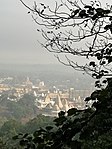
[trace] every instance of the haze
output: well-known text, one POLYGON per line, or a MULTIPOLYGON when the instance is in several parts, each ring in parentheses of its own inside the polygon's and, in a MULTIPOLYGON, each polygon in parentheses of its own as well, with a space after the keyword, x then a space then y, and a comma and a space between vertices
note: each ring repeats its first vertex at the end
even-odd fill
MULTIPOLYGON (((27 63, 25 64, 33 63, 40 64, 53 63, 57 63, 57 61, 51 53, 49 53, 44 49, 43 49, 37 41, 38 37, 38 33, 36 31, 36 26, 34 22, 32 21, 31 16, 27 14, 27 10, 25 8, 21 3, 19 0, 13 0, 7 1, 9 0, 4 0, 0 2, 0 63, 27 63)), ((32 3, 33 5, 33 0, 32 3)))
MULTIPOLYGON (((0 63, 17 63, 22 64, 20 63, 31 64, 46 64, 53 63, 51 64, 58 63, 56 57, 55 59, 54 55, 43 49, 37 41, 40 37, 39 36, 37 31, 36 33, 36 25, 33 21, 30 15, 27 14, 27 9, 23 6, 19 0, 1 0, 0 5, 0 63)), ((23 0, 26 2, 24 3, 30 4, 31 7, 32 5, 34 0, 23 0)), ((49 0, 45 3, 51 4, 51 1, 53 5, 53 1, 49 0)), ((107 0, 106 2, 111 3, 111 0, 107 0)), ((39 1, 42 2, 46 0, 44 0, 43 1, 39 1)), ((103 0, 100 2, 104 2, 103 0)))

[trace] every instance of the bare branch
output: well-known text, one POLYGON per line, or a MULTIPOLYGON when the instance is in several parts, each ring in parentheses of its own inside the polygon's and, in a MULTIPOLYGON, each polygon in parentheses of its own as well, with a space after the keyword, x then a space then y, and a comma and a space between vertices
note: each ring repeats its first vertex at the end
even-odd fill
POLYGON ((37 7, 37 5, 35 1, 33 9, 28 6, 21 0, 20 0, 25 7, 31 11, 32 11, 32 17, 34 21, 40 29, 41 27, 43 28, 39 30, 42 36, 45 41, 45 43, 40 44, 50 52, 59 53, 57 54, 62 53, 66 55, 65 58, 66 56, 67 63, 64 62, 60 60, 59 56, 56 56, 59 62, 60 62, 67 66, 70 66, 76 70, 83 71, 84 71, 88 74, 97 79, 111 74, 112 70, 111 61, 112 63, 112 46, 111 42, 112 38, 112 11, 110 6, 103 8, 101 3, 99 1, 95 1, 88 5, 82 0, 78 1, 78 0, 73 1, 71 0, 62 1, 59 4, 57 0, 54 9, 49 7, 44 4, 39 4, 42 5, 37 7), (75 60, 75 56, 79 56, 78 57, 87 59, 87 62, 83 65, 78 64, 75 60), (69 59, 67 56, 67 54, 74 56, 74 61, 69 59))

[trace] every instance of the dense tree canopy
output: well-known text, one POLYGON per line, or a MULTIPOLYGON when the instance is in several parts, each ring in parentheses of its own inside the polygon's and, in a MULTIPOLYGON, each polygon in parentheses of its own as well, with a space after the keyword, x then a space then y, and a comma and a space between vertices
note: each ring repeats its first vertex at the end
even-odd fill
POLYGON ((61 111, 58 115, 58 119, 57 117, 54 121, 55 123, 55 127, 51 125, 38 129, 31 134, 21 134, 14 137, 14 139, 18 139, 20 140, 20 144, 23 148, 32 149, 58 149, 56 148, 63 149, 111 149, 112 147, 112 80, 108 80, 108 84, 106 88, 101 90, 98 90, 92 93, 91 96, 86 99, 87 100, 91 100, 95 101, 92 106, 93 107, 82 110, 78 110, 74 108, 69 110, 68 111, 66 116, 64 111, 61 111))
POLYGON ((15 140, 11 139, 18 134, 29 134, 27 133, 31 134, 32 133, 41 127, 45 128, 45 127, 50 125, 54 126, 54 121, 53 123, 54 118, 52 117, 42 115, 38 115, 34 118, 29 120, 26 124, 22 124, 18 119, 11 119, 6 121, 2 126, 1 128, 0 126, 0 149, 20 149, 24 148, 19 145, 19 140, 15 140))
MULTIPOLYGON (((91 1, 90 4, 85 4, 82 0, 78 1, 67 0, 63 1, 63 0, 60 3, 56 2, 54 10, 45 4, 39 3, 34 2, 34 6, 32 9, 28 6, 21 0, 20 1, 29 9, 28 13, 32 12, 32 16, 37 25, 40 25, 38 30, 45 39, 45 43, 41 43, 47 50, 51 52, 69 54, 74 56, 74 61, 68 58, 66 54, 67 63, 61 60, 59 56, 57 56, 58 60, 66 65, 71 66, 75 69, 84 71, 96 79, 100 79, 103 77, 111 76, 112 68, 111 64, 112 62, 112 23, 112 6, 107 4, 103 7, 99 1, 91 1), (77 63, 75 57, 81 57, 87 60, 85 64, 81 64, 77 63)), ((83 110, 71 109, 67 111, 67 116, 64 111, 59 112, 59 117, 54 120, 56 127, 47 126, 46 128, 41 128, 37 130, 32 134, 22 134, 17 136, 13 139, 20 139, 20 144, 23 148, 34 149, 93 149, 112 149, 112 78, 107 78, 107 83, 106 87, 95 91, 91 95, 91 96, 86 98, 86 103, 90 100, 94 101, 91 108, 87 108, 83 110)), ((96 81, 96 86, 101 87, 98 80, 96 81)), ((106 83, 104 80, 103 83, 106 83)))

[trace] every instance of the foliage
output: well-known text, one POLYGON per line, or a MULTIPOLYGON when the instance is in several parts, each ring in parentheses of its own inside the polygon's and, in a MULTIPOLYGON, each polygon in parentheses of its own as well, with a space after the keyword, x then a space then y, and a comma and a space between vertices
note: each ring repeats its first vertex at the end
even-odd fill
POLYGON ((15 140, 11 139, 18 134, 23 135, 21 134, 27 133, 31 134, 32 133, 41 127, 43 127, 43 128, 49 125, 50 125, 54 126, 53 119, 55 118, 51 117, 47 116, 47 117, 43 115, 37 115, 37 117, 36 117, 25 124, 22 124, 20 121, 12 119, 7 121, 7 123, 6 121, 2 127, 1 126, 0 133, 0 149, 18 149, 16 148, 20 149, 22 148, 19 144, 19 140, 15 140))
POLYGON ((20 140, 20 144, 23 148, 32 149, 58 149, 56 148, 65 149, 108 149, 112 148, 112 96, 112 79, 108 79, 108 84, 106 88, 105 89, 97 90, 91 94, 90 99, 95 101, 92 106, 93 107, 82 110, 78 110, 74 108, 69 110, 68 111, 66 116, 65 112, 61 111, 58 115, 58 119, 57 117, 54 121, 56 126, 55 127, 51 126, 48 126, 44 128, 41 128, 37 130, 32 134, 21 134, 14 137, 14 139, 18 139, 20 140))
POLYGON ((31 95, 27 94, 26 94, 20 99, 18 99, 20 100, 16 102, 8 100, 7 98, 8 98, 7 94, 3 94, 0 98, 1 98, 0 102, 1 108, 1 113, 2 117, 9 119, 7 120, 12 119, 18 119, 20 120, 25 117, 31 118, 34 117, 38 114, 38 110, 36 106, 34 105, 35 97, 31 95))
POLYGON ((53 119, 55 118, 49 116, 45 116, 40 114, 38 115, 34 118, 32 119, 28 122, 27 122, 23 128, 23 131, 21 132, 27 133, 25 132, 29 133, 33 133, 33 132, 41 127, 43 127, 43 128, 49 125, 54 125, 53 119))
POLYGON ((112 84, 112 78, 107 78, 107 80, 103 80, 103 84, 107 84, 106 88, 101 88, 100 79, 108 76, 112 76, 112 65, 111 67, 112 59, 112 42, 111 44, 112 36, 112 6, 107 4, 104 8, 99 1, 91 1, 90 4, 85 4, 82 0, 78 1, 74 1, 70 0, 62 1, 60 3, 56 2, 55 8, 53 9, 46 5, 42 3, 38 4, 35 1, 33 9, 28 6, 21 0, 22 4, 29 9, 28 13, 32 12, 32 17, 35 22, 40 28, 36 30, 41 33, 42 37, 44 37, 45 41, 46 42, 41 45, 51 52, 65 54, 66 59, 67 63, 61 60, 59 56, 56 56, 59 61, 65 65, 73 67, 74 69, 83 71, 90 75, 97 80, 95 85, 100 88, 100 89, 93 92, 90 97, 86 98, 87 102, 91 100, 93 101, 92 107, 83 110, 71 109, 67 112, 67 116, 62 110, 59 114, 59 117, 54 120, 56 126, 55 128, 51 126, 45 128, 41 128, 32 134, 21 134, 14 137, 14 139, 20 139, 20 144, 23 148, 32 149, 58 149, 56 148, 65 149, 102 149, 108 149, 112 148, 112 84), (86 64, 82 64, 75 59, 77 57, 81 57, 86 64), (73 55, 74 60, 70 59, 66 54, 73 55), (40 29, 41 25, 43 29, 40 29))
POLYGON ((14 149, 15 148, 19 149, 22 148, 17 145, 18 143, 17 142, 19 141, 16 141, 16 142, 12 140, 12 138, 13 136, 18 134, 20 131, 22 126, 20 122, 15 120, 10 120, 6 122, 5 122, 1 128, 0 129, 0 141, 1 139, 0 144, 1 147, 0 148, 3 149, 14 149))
MULTIPOLYGON (((0 116, 0 129, 1 127, 7 120, 7 118, 5 117, 0 116)), ((1 108, 1 107, 0 106, 0 108, 1 108)))
POLYGON ((1 127, 0 132, 0 136, 7 135, 7 136, 11 134, 12 135, 13 134, 14 135, 18 133, 19 133, 21 125, 21 123, 19 121, 11 119, 11 120, 8 121, 4 123, 5 124, 1 127))

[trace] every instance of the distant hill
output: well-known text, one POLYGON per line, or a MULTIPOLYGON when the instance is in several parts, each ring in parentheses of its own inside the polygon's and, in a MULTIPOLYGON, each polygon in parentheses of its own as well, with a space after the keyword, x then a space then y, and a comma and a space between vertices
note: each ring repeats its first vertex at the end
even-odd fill
POLYGON ((22 76, 26 77, 28 76, 34 80, 39 79, 43 81, 44 81, 50 85, 56 84, 56 81, 58 82, 57 84, 65 84, 69 87, 74 87, 78 89, 80 88, 84 89, 85 88, 89 88, 91 83, 93 83, 94 80, 89 76, 88 75, 84 75, 80 72, 76 71, 70 67, 65 66, 61 64, 32 64, 28 65, 16 64, 0 64, 0 75, 1 77, 5 76, 6 77, 11 76, 15 76, 17 77, 22 76), (65 81, 69 80, 68 81, 68 82, 65 81))
POLYGON ((56 71, 60 72, 58 71, 63 72, 68 72, 69 69, 70 72, 74 72, 72 71, 74 70, 69 67, 66 67, 66 66, 59 64, 61 65, 55 64, 0 64, 0 70, 13 72, 14 71, 25 72, 29 72, 29 71, 33 72, 40 71, 56 71))

